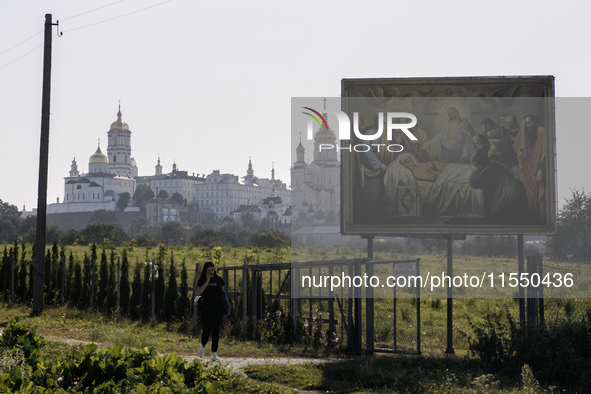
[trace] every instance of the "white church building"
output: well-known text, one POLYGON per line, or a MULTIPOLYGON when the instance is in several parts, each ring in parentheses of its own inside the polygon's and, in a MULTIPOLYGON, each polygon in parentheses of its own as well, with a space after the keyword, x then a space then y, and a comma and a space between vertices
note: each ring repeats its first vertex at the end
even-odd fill
POLYGON ((103 209, 108 210, 115 210, 119 195, 125 192, 129 193, 130 197, 134 195, 138 169, 135 161, 131 155, 131 132, 128 125, 121 120, 122 114, 119 107, 116 121, 111 124, 108 134, 107 154, 103 153, 99 145, 95 153, 90 156, 88 164, 88 174, 79 173, 77 161, 73 159, 68 177, 64 178, 64 198, 62 203, 48 204, 47 209, 47 214, 79 212, 90 212, 103 209))

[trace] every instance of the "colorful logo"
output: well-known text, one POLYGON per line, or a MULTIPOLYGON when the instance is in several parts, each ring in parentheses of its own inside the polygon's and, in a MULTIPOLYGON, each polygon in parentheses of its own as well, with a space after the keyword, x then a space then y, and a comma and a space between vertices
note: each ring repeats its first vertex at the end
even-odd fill
POLYGON ((326 121, 324 117, 317 111, 309 107, 301 107, 308 110, 312 112, 316 115, 322 120, 321 124, 320 120, 317 117, 312 114, 308 112, 302 112, 302 113, 311 117, 317 122, 320 128, 321 129, 322 129, 322 123, 324 124, 324 125, 327 131, 328 130, 328 126, 326 121))

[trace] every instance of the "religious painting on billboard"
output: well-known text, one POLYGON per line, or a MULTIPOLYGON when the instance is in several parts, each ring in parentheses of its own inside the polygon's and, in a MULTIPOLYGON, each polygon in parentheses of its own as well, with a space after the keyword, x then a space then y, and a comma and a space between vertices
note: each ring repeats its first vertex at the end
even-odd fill
POLYGON ((533 77, 375 79, 347 79, 342 81, 342 111, 349 119, 350 129, 341 140, 342 176, 342 231, 346 234, 465 234, 488 233, 521 234, 548 234, 555 231, 555 137, 553 104, 554 78, 533 77))

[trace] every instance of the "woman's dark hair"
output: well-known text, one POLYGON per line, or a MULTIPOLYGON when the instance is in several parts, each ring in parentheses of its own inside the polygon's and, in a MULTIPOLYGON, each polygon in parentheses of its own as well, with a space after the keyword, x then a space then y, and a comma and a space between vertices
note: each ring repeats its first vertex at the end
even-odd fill
MULTIPOLYGON (((214 267, 215 269, 215 266, 212 261, 208 261, 206 262, 205 262, 200 275, 197 283, 206 281, 206 272, 209 267, 214 267)), ((217 276, 217 269, 214 275, 217 276)))

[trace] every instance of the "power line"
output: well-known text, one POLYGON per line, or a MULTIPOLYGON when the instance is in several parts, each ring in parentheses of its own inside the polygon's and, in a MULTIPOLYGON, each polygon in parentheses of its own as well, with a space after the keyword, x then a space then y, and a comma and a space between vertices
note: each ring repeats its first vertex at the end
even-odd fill
POLYGON ((19 57, 4 65, 0 67, 0 70, 6 67, 24 57, 30 53, 43 46, 43 44, 39 44, 39 45, 27 52, 19 57))
POLYGON ((105 8, 109 7, 113 5, 125 1, 123 0, 119 0, 114 2, 95 9, 84 12, 73 16, 62 19, 62 21, 64 21, 76 18, 77 17, 91 13, 105 8))
POLYGON ((101 21, 85 25, 75 28, 68 30, 63 31, 65 32, 69 32, 93 26, 104 23, 131 15, 150 9, 170 2, 174 0, 167 0, 162 2, 134 11, 121 15, 117 16, 101 21))
POLYGON ((2 55, 12 50, 29 40, 33 38, 39 34, 42 33, 43 30, 41 30, 26 39, 22 41, 10 48, 0 53, 0 55, 2 55))

